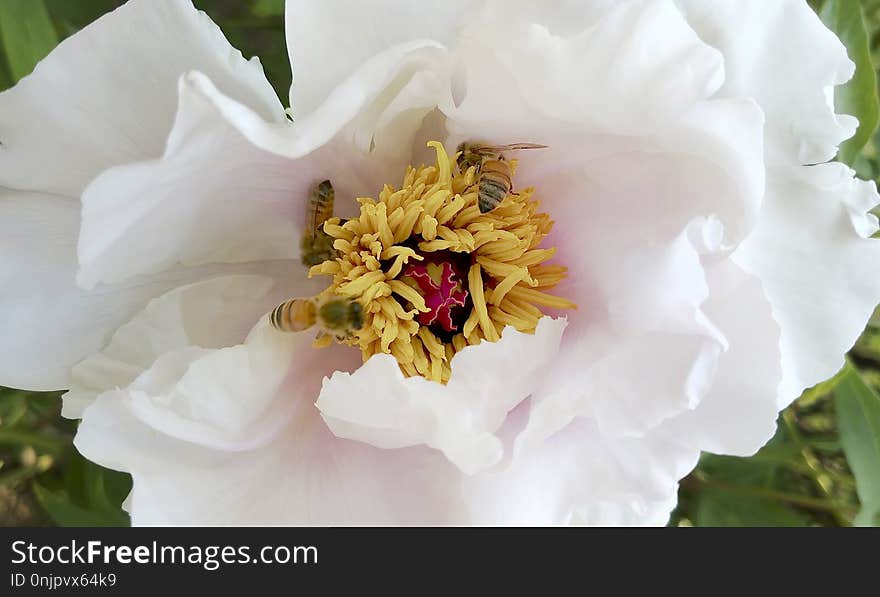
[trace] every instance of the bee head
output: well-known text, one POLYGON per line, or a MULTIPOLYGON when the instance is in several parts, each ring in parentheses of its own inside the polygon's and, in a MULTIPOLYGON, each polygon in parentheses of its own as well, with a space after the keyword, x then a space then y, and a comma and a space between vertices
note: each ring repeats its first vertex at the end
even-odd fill
POLYGON ((329 329, 338 330, 357 330, 364 326, 364 316, 362 306, 357 302, 347 298, 341 298, 337 299, 329 300, 321 305, 319 312, 321 318, 324 323, 329 329))
POLYGON ((360 303, 352 301, 350 308, 350 320, 353 330, 360 330, 364 325, 364 316, 363 309, 360 303))
POLYGON ((482 162, 483 157, 478 152, 474 150, 475 145, 466 142, 460 144, 457 150, 459 154, 456 161, 460 172, 464 172, 472 166, 479 166, 482 162))

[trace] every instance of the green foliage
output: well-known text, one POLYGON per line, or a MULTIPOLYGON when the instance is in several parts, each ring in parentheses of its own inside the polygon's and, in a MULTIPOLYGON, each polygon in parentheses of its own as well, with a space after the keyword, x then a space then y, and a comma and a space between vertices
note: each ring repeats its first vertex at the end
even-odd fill
POLYGON ((862 504, 862 508, 855 520, 855 524, 869 526, 880 526, 880 396, 864 382, 856 369, 848 364, 835 391, 838 424, 842 445, 856 480, 858 495, 862 504))
MULTIPOLYGON (((679 505, 671 524, 707 526, 776 526, 880 524, 880 502, 877 497, 880 483, 880 424, 878 400, 871 386, 880 387, 880 309, 851 353, 853 360, 838 376, 809 390, 781 416, 777 436, 753 458, 705 456, 693 474, 683 481, 679 505)), ((853 165, 861 177, 875 180, 880 177, 878 115, 876 64, 880 64, 880 0, 809 0, 824 22, 839 35, 858 70, 852 82, 836 91, 837 111, 859 117, 861 125, 856 136, 842 147, 838 159, 853 165)))
POLYGON ((850 59, 856 64, 856 72, 851 81, 836 90, 835 97, 836 108, 839 113, 852 115, 859 119, 860 125, 855 135, 841 146, 837 159, 852 166, 860 152, 871 139, 875 132, 880 118, 880 106, 877 93, 877 79, 872 60, 867 30, 861 4, 855 0, 825 0, 820 15, 824 23, 840 37, 847 49, 850 59))
POLYGON ((264 17, 279 16, 284 14, 285 0, 253 0, 253 15, 260 17, 264 17))
POLYGON ((809 518, 771 498, 738 493, 729 489, 708 488, 703 490, 694 521, 696 526, 713 527, 803 527, 809 525, 809 518))
POLYGON ((45 0, 47 8, 54 21, 59 32, 65 37, 70 35, 94 21, 106 13, 111 11, 122 4, 124 0, 45 0))
MULTIPOLYGON (((880 524, 880 402, 875 391, 880 385, 880 311, 850 355, 851 363, 836 377, 811 389, 780 416, 777 435, 751 459, 704 455, 695 471, 682 482, 679 504, 671 523, 678 526, 847 526, 851 524, 880 524)), ((0 526, 49 524, 109 526, 129 524, 121 505, 131 486, 130 476, 107 470, 83 459, 72 445, 77 424, 60 418, 60 393, 28 393, 0 388, 0 526)), ((880 64, 880 0, 808 0, 825 22, 841 37, 858 69, 854 80, 836 93, 838 111, 859 117, 861 125, 856 136, 842 147, 838 158, 853 165, 864 178, 880 177, 877 84, 874 65, 880 64)), ((0 0, 0 89, 4 89, 27 74, 58 42, 121 4, 124 0, 0 0)), ((283 30, 284 0, 193 0, 197 7, 208 12, 220 25, 230 42, 248 56, 257 54, 280 97, 286 98, 291 79, 283 30)))
POLYGON ((700 475, 693 477, 701 486, 696 499, 693 523, 698 526, 808 526, 810 518, 779 498, 783 494, 777 490, 785 474, 784 465, 797 457, 798 448, 789 442, 784 434, 780 434, 754 457, 747 459, 704 454, 699 467, 700 475))
POLYGON ((6 62, 12 81, 17 81, 31 72, 38 61, 45 57, 58 43, 58 36, 43 0, 3 0, 0 4, 0 30, 6 62))
POLYGON ((121 505, 131 488, 130 476, 105 469, 75 454, 66 468, 63 488, 52 491, 35 482, 34 489, 37 498, 56 524, 63 526, 127 526, 129 522, 128 515, 121 510, 121 505))
MULTIPOLYGON (((5 60, 0 60, 0 90, 2 90, 12 86, 13 82, 9 73, 8 68, 5 60)), ((0 32, 0 48, 2 48, 2 32, 0 32)))
POLYGON ((207 12, 220 26, 232 45, 239 49, 246 57, 258 55, 266 75, 284 104, 288 103, 289 90, 292 79, 284 32, 283 1, 274 0, 193 0, 196 7, 207 12))
POLYGON ((128 524, 128 516, 121 509, 121 504, 130 490, 131 482, 128 475, 107 470, 82 458, 72 445, 75 423, 60 418, 60 393, 30 393, 0 388, 0 526, 17 524, 38 525, 50 522, 70 526, 116 526, 128 524))
MULTIPOLYGON (((838 472, 840 457, 839 448, 830 448, 825 455, 803 431, 810 418, 823 410, 814 404, 812 409, 803 409, 799 416, 792 410, 781 417, 777 435, 751 459, 704 454, 697 468, 682 484, 679 509, 673 517, 673 524, 717 527, 742 526, 804 526, 835 525, 848 526, 855 509, 851 480, 838 472)), ((824 396, 817 404, 824 405, 824 396)))

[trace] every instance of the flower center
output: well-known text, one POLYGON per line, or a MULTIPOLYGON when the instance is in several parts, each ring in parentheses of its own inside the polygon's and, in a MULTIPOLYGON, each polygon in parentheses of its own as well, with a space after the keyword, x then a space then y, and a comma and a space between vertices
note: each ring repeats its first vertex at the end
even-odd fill
POLYGON ((411 263, 405 266, 399 278, 417 290, 424 300, 427 309, 417 315, 418 323, 427 326, 436 333, 451 333, 459 330, 463 321, 457 321, 464 312, 468 292, 464 288, 452 262, 441 258, 430 258, 426 263, 411 263))
MULTIPOLYGON (((356 300, 363 308, 364 326, 340 342, 361 348, 364 361, 377 353, 393 354, 406 376, 420 375, 444 383, 450 378, 452 356, 465 347, 499 339, 503 328, 509 325, 523 333, 533 333, 543 313, 542 308, 561 309, 577 308, 573 302, 547 293, 566 276, 566 267, 546 264, 557 250, 539 246, 554 224, 547 214, 538 212, 539 203, 532 199, 533 189, 511 192, 491 201, 492 209, 486 210, 480 166, 461 160, 460 167, 451 161, 441 142, 428 143, 438 153, 435 166, 408 167, 400 189, 386 185, 377 198, 359 198, 360 216, 344 222, 335 217, 326 220, 323 230, 332 240, 337 256, 310 268, 309 275, 327 275, 333 278, 326 292, 356 300)), ((516 162, 509 162, 511 175, 516 162)))

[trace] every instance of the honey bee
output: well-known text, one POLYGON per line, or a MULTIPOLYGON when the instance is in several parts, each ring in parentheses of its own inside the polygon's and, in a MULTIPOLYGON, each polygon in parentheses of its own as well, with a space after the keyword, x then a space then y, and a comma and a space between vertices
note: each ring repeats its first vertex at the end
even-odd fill
POLYGON ((511 191, 512 187, 512 169, 502 152, 527 149, 540 149, 548 146, 531 143, 519 143, 500 146, 494 146, 471 143, 463 143, 458 147, 459 155, 457 161, 460 171, 464 171, 472 166, 476 167, 478 191, 478 205, 481 213, 487 213, 496 208, 511 191))
POLYGON ((335 192, 330 180, 324 180, 313 187, 309 196, 307 207, 305 231, 301 243, 301 261, 305 266, 310 267, 336 257, 336 252, 333 247, 334 239, 324 232, 323 225, 329 218, 333 217, 335 192))
POLYGON ((274 309, 269 316, 270 323, 275 329, 285 332, 299 332, 308 330, 317 325, 320 329, 318 339, 327 336, 343 341, 364 326, 364 315, 362 306, 357 302, 349 298, 331 294, 323 294, 314 297, 306 298, 296 298, 283 302, 274 309))

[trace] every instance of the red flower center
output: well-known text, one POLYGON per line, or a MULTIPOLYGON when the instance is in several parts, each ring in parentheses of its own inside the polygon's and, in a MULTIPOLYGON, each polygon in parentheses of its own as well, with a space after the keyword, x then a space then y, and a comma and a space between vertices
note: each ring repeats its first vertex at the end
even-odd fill
POLYGON ((453 332, 458 330, 458 326, 454 321, 453 309, 465 307, 468 292, 464 288, 456 271, 450 262, 425 260, 425 262, 410 263, 402 270, 401 280, 413 287, 422 295, 429 311, 418 315, 418 320, 422 325, 438 327, 447 332, 453 332))

